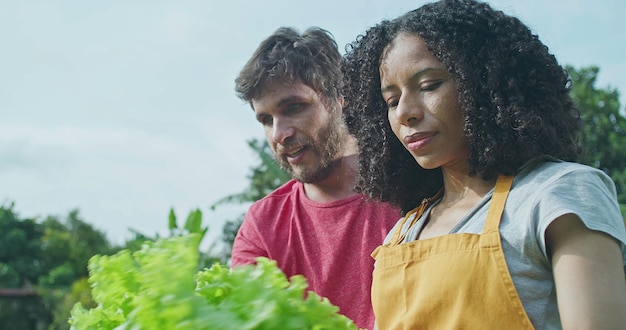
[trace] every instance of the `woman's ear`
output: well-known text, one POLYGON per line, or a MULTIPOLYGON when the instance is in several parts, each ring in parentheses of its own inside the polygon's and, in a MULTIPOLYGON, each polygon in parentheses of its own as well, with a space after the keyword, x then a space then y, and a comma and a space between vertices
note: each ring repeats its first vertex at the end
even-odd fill
POLYGON ((344 97, 345 96, 339 96, 337 99, 338 102, 340 107, 339 107, 342 111, 343 113, 343 110, 347 104, 347 102, 344 97))

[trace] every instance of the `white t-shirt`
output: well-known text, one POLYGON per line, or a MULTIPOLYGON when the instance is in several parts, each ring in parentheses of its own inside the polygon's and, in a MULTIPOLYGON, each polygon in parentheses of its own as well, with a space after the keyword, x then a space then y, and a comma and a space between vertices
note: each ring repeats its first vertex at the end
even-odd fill
MULTIPOLYGON (((520 299, 535 328, 542 329, 557 329, 561 328, 551 267, 551 262, 546 250, 545 237, 546 229, 550 223, 560 216, 567 214, 576 214, 588 228, 606 233, 620 242, 624 265, 626 265, 626 231, 616 196, 615 186, 612 180, 602 171, 585 165, 543 158, 528 163, 514 178, 513 184, 506 203, 500 225, 500 231, 505 258, 520 299)), ((449 233, 482 233, 493 191, 493 188, 449 233)), ((427 217, 432 207, 440 201, 435 201, 424 213, 419 221, 409 230, 403 243, 415 240, 424 223, 423 219, 427 217)), ((394 227, 385 240, 385 244, 390 240, 394 227)), ((407 229, 410 219, 403 228, 404 233, 407 229)))

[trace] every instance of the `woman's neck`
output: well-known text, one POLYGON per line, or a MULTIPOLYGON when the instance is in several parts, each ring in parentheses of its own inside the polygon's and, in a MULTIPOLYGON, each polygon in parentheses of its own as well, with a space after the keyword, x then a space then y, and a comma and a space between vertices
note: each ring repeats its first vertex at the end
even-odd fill
POLYGON ((445 205, 448 205, 460 202, 463 204, 475 204, 485 196, 494 186, 496 180, 484 180, 478 175, 470 176, 467 170, 461 171, 448 170, 444 169, 443 174, 444 194, 441 202, 445 205))

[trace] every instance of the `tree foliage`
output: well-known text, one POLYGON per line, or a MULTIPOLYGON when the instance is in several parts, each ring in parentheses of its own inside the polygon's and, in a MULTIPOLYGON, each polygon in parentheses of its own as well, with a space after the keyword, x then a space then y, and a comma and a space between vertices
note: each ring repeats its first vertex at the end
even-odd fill
MULTIPOLYGON (((47 216, 42 222, 35 219, 22 219, 13 209, 13 203, 6 206, 0 206, 0 289, 10 288, 30 293, 28 298, 0 298, 0 309, 8 312, 0 314, 0 325, 10 325, 14 328, 33 328, 32 324, 45 324, 49 330, 68 328, 68 317, 73 306, 78 302, 87 308, 95 307, 87 281, 89 260, 95 255, 111 255, 123 249, 134 251, 142 249, 144 245, 159 239, 158 235, 152 237, 135 231, 135 238, 126 242, 125 247, 115 247, 111 245, 104 234, 81 219, 78 210, 73 210, 63 219, 53 216, 47 216)), ((178 237, 193 233, 202 238, 208 229, 202 226, 202 214, 200 210, 190 212, 184 223, 180 227, 173 209, 168 217, 170 237, 178 237)), ((202 268, 210 266, 219 260, 199 251, 200 259, 198 263, 202 268)))
MULTIPOLYGON (((0 206, 0 268, 5 274, 5 280, 10 282, 0 282, 0 287, 11 288, 27 287, 38 282, 39 275, 40 276, 50 269, 45 268, 44 254, 42 250, 41 241, 44 232, 42 227, 33 219, 20 219, 13 209, 14 205, 12 204, 5 206, 0 206)), ((2 275, 0 275, 0 280, 2 280, 2 275)))
POLYGON ((112 253, 112 248, 104 233, 96 229, 81 219, 78 210, 71 210, 64 221, 52 216, 48 216, 41 225, 45 233, 41 239, 41 245, 45 267, 48 273, 42 275, 38 282, 46 286, 69 286, 77 279, 88 275, 87 266, 89 258, 98 253, 112 253))
MULTIPOLYGON (((50 323, 49 329, 67 329, 67 320, 73 301, 65 302, 72 293, 72 285, 88 276, 87 264, 92 255, 112 253, 112 249, 104 234, 81 219, 78 210, 71 211, 64 220, 50 215, 40 222, 36 219, 22 218, 13 210, 14 204, 0 206, 0 288, 13 288, 27 292, 34 289, 38 296, 28 300, 22 299, 18 302, 33 305, 43 305, 38 307, 28 306, 23 307, 34 311, 27 316, 39 323, 50 323)), ((20 324, 20 317, 25 322, 32 322, 23 315, 2 315, 1 323, 20 324)), ((83 297, 82 299, 87 305, 89 299, 83 297)))
POLYGON ((623 112, 620 112, 619 92, 615 89, 610 87, 597 89, 596 85, 599 68, 594 66, 577 69, 568 65, 567 69, 572 81, 571 95, 580 111, 583 123, 581 141, 584 151, 581 162, 603 170, 615 181, 620 204, 626 204, 626 119, 623 112))
MULTIPOLYGON (((266 140, 251 139, 246 143, 259 158, 259 163, 250 168, 251 173, 247 177, 250 182, 249 186, 242 192, 235 194, 226 196, 210 206, 212 210, 221 205, 228 204, 244 204, 254 202, 264 197, 278 187, 288 181, 291 177, 283 170, 280 167, 275 160, 274 155, 266 140)), ((226 247, 220 254, 221 261, 226 264, 230 258, 233 243, 237 232, 243 220, 245 214, 240 214, 237 218, 226 221, 222 231, 222 242, 226 247)))
POLYGON ((262 198, 275 189, 290 179, 290 177, 276 162, 273 153, 268 144, 265 140, 260 141, 253 138, 246 143, 259 158, 259 163, 250 168, 251 172, 247 177, 250 181, 249 186, 243 191, 239 193, 226 196, 215 203, 210 207, 213 209, 222 204, 227 204, 236 203, 240 204, 254 202, 262 198))

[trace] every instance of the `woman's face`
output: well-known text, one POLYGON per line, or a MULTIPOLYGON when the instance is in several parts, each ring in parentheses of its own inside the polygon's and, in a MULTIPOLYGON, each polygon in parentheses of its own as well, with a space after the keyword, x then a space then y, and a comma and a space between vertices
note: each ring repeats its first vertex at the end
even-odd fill
POLYGON ((381 89, 382 95, 388 107, 388 117, 392 130, 405 147, 410 152, 421 167, 428 169, 439 168, 467 168, 468 146, 463 132, 464 122, 457 96, 456 86, 442 63, 434 57, 420 37, 413 34, 403 33, 394 38, 384 51, 380 67, 381 89))

